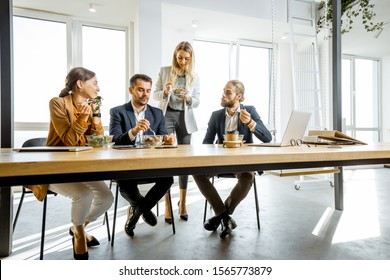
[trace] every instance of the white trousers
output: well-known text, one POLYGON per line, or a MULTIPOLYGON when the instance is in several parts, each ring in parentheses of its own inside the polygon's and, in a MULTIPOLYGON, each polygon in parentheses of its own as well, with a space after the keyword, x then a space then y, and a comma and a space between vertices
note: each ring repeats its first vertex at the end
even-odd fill
POLYGON ((71 221, 75 226, 82 225, 86 222, 93 222, 109 209, 113 202, 113 194, 104 181, 93 181, 91 182, 61 183, 62 184, 50 184, 49 189, 54 192, 70 198, 72 200, 71 213, 71 221))

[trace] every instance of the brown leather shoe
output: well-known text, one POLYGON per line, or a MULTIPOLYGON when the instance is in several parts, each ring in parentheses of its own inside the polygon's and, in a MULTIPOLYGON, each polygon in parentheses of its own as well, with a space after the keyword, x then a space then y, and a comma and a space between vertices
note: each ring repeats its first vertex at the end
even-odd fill
POLYGON ((150 225, 151 226, 155 226, 157 223, 157 218, 155 214, 150 210, 145 212, 142 215, 142 217, 146 224, 150 225))
POLYGON ((232 233, 233 229, 235 229, 237 226, 236 222, 231 218, 230 217, 228 218, 224 218, 222 221, 223 226, 223 230, 220 234, 220 238, 224 239, 226 236, 232 233))
POLYGON ((128 211, 128 215, 124 230, 125 230, 126 234, 131 237, 134 237, 134 230, 139 219, 142 213, 141 212, 138 207, 132 208, 134 207, 129 207, 128 211))
POLYGON ((222 218, 219 216, 214 216, 206 221, 203 226, 204 226, 205 229, 209 231, 214 231, 218 228, 221 223, 222 218))

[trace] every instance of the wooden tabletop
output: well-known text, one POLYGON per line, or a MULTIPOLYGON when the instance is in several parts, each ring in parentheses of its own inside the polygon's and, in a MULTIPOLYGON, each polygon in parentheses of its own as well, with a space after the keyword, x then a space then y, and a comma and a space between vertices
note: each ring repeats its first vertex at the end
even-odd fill
POLYGON ((40 174, 62 174, 92 172, 123 171, 136 170, 167 169, 222 166, 255 165, 268 165, 272 167, 276 164, 312 163, 312 167, 321 166, 321 162, 341 162, 347 164, 354 161, 365 163, 384 163, 388 158, 390 163, 390 143, 380 143, 373 145, 350 145, 337 148, 329 148, 325 146, 275 147, 258 147, 246 145, 241 148, 224 148, 220 145, 180 145, 175 149, 140 149, 118 150, 110 148, 96 148, 92 150, 79 152, 16 152, 11 149, 0 149, 0 177, 33 175, 40 174))
MULTIPOLYGON (((354 145, 337 148, 329 148, 325 146, 275 147, 257 147, 246 145, 241 148, 224 148, 220 145, 182 145, 175 149, 143 149, 117 150, 110 148, 97 148, 92 150, 80 152, 16 152, 11 149, 0 149, 0 214, 0 222, 2 226, 0 232, 0 255, 5 256, 10 254, 12 246, 12 192, 9 187, 15 185, 81 181, 155 177, 193 174, 219 173, 264 170, 353 165, 366 164, 390 163, 390 143, 381 143, 372 145, 354 145)), ((334 188, 335 206, 337 210, 343 210, 343 192, 342 183, 337 183, 334 188)))

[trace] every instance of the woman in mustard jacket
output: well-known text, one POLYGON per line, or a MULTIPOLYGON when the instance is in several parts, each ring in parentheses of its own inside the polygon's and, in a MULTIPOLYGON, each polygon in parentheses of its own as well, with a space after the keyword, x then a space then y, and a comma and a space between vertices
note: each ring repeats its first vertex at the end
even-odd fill
MULTIPOLYGON (((52 99, 49 104, 50 110, 50 126, 46 145, 51 146, 84 146, 86 143, 86 135, 99 134, 104 134, 99 106, 98 104, 87 102, 89 100, 94 98, 98 95, 99 89, 95 73, 87 69, 81 67, 77 67, 70 70, 65 81, 65 87, 61 92, 59 96, 52 99)), ((87 247, 99 245, 98 240, 85 232, 85 228, 89 223, 94 221, 109 209, 113 201, 113 196, 111 191, 107 186, 104 181, 94 181, 92 182, 82 182, 70 183, 50 184, 49 189, 54 192, 68 197, 72 200, 71 213, 71 219, 73 226, 69 229, 69 233, 72 237, 74 259, 88 259, 89 256, 87 247)))

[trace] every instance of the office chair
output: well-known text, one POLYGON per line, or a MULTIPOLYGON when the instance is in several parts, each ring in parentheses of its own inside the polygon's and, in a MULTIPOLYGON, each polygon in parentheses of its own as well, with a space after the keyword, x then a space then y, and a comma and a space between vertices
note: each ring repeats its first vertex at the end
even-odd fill
MULTIPOLYGON (((44 247, 45 231, 46 221, 47 199, 47 195, 57 195, 56 193, 49 191, 48 191, 43 201, 42 225, 41 232, 40 258, 41 261, 43 258, 44 247)), ((22 186, 22 191, 18 207, 15 216, 13 223, 13 233, 15 230, 18 219, 23 203, 25 195, 26 194, 30 194, 33 192, 24 186, 22 186)), ((25 141, 22 145, 22 147, 26 147, 45 146, 46 144, 46 138, 32 138, 25 141)))
MULTIPOLYGON (((43 260, 44 249, 45 233, 46 222, 47 200, 47 195, 52 195, 56 196, 58 194, 49 190, 48 190, 43 202, 42 225, 41 232, 40 257, 40 260, 43 260)), ((32 191, 24 186, 22 186, 22 191, 18 207, 15 216, 13 223, 13 233, 15 230, 16 226, 21 209, 23 204, 24 198, 26 194, 32 194, 32 191)), ((45 146, 46 144, 46 138, 33 138, 26 140, 22 145, 22 147, 28 147, 45 146)), ((104 221, 108 222, 107 223, 108 240, 110 241, 110 233, 108 219, 108 215, 106 211, 104 221)))
MULTIPOLYGON (((255 175, 253 182, 253 187, 255 199, 256 212, 257 220, 257 225, 259 231, 260 229, 260 223, 259 210, 260 212, 259 205, 257 191, 256 181, 256 177, 255 175)), ((216 175, 211 178, 212 182, 213 186, 214 184, 214 179, 215 177, 220 178, 236 178, 233 173, 229 173, 225 174, 220 174, 216 175)), ((207 214, 207 208, 208 202, 209 201, 205 200, 204 214, 203 223, 205 223, 207 214)), ((258 172, 256 172, 260 175, 264 172, 260 171, 258 172)))
MULTIPOLYGON (((111 237, 112 235, 111 242, 111 247, 115 246, 114 245, 115 233, 116 224, 117 210, 118 200, 119 188, 118 184, 116 184, 116 188, 114 202, 114 210, 113 219, 112 232, 111 237)), ((171 212, 172 222, 172 229, 174 235, 175 233, 175 226, 173 213, 172 202, 170 191, 170 188, 167 192, 168 195, 171 212)), ((148 181, 146 178, 146 180, 139 183, 140 185, 154 183, 153 181, 148 181)), ((157 202, 156 206, 157 214, 157 218, 159 215, 159 207, 157 202)), ((116 181, 112 180, 110 182, 110 189, 112 189, 113 182, 115 182, 116 181)))

